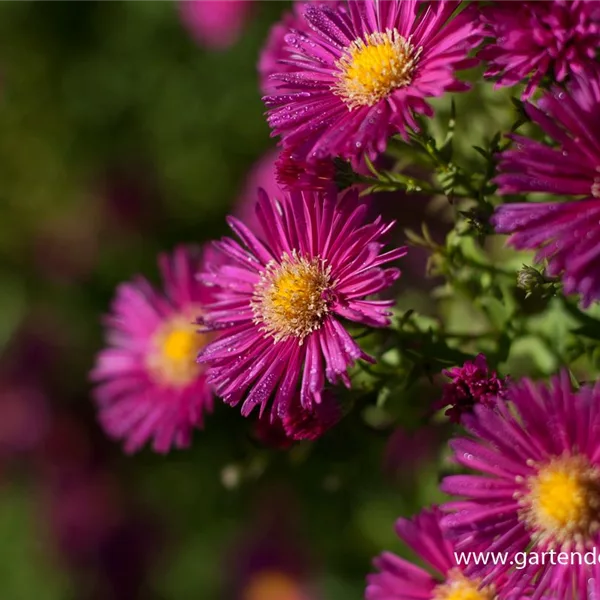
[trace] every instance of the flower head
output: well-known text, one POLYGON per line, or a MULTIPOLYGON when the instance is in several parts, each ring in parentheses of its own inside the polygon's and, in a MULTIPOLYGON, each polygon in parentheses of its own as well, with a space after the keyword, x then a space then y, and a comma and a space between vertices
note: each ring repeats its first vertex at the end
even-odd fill
POLYGON ((497 2, 483 9, 482 18, 486 28, 486 34, 493 40, 479 53, 479 57, 490 62, 485 75, 489 77, 497 77, 496 87, 511 86, 529 78, 524 94, 524 99, 531 96, 544 76, 549 75, 557 82, 562 82, 573 74, 581 74, 587 66, 594 63, 597 50, 600 44, 600 8, 596 2, 583 0, 528 0, 517 3, 497 2))
MULTIPOLYGON (((441 489, 447 493, 462 496, 462 500, 449 503, 443 508, 452 513, 444 518, 443 525, 455 539, 458 550, 503 552, 511 558, 518 552, 537 554, 551 550, 558 552, 574 550, 585 551, 600 544, 600 447, 596 433, 600 424, 600 386, 585 386, 576 392, 572 391, 568 374, 564 372, 549 385, 533 383, 527 380, 509 387, 506 399, 497 399, 495 411, 476 406, 474 415, 463 415, 463 424, 472 437, 455 439, 451 444, 456 462, 481 473, 477 475, 455 475, 444 478, 441 489)), ((558 598, 566 600, 586 598, 586 585, 593 573, 591 566, 530 559, 522 570, 509 561, 505 564, 469 565, 466 572, 484 577, 486 583, 500 575, 505 576, 507 589, 520 593, 531 583, 535 583, 536 599, 552 588, 558 598)))
POLYGON ((565 293, 581 293, 583 305, 587 305, 600 296, 600 275, 597 270, 595 258, 600 250, 600 71, 596 70, 587 77, 576 78, 567 92, 556 87, 539 101, 539 108, 530 104, 526 105, 527 114, 557 143, 558 148, 517 135, 512 135, 517 147, 500 153, 499 174, 495 180, 501 194, 536 192, 584 197, 580 201, 563 203, 554 202, 506 204, 499 207, 492 220, 497 232, 512 234, 508 242, 518 249, 538 249, 536 260, 548 260, 547 275, 554 276, 562 274, 565 293))
POLYGON ((228 238, 214 244, 230 261, 223 264, 208 264, 201 280, 218 287, 216 302, 206 308, 202 321, 208 329, 217 331, 222 335, 200 352, 199 360, 209 365, 211 382, 220 396, 232 406, 242 402, 242 414, 246 416, 258 405, 262 413, 272 399, 272 417, 287 415, 300 383, 300 405, 307 411, 322 402, 325 379, 350 385, 347 370, 359 359, 372 360, 361 349, 342 324, 341 318, 365 325, 379 327, 388 325, 392 301, 366 299, 371 295, 382 291, 398 278, 400 272, 395 268, 381 269, 382 265, 405 255, 404 247, 381 254, 383 237, 393 224, 384 224, 380 218, 371 223, 364 222, 367 209, 354 190, 339 198, 332 194, 300 193, 286 194, 279 203, 260 190, 256 213, 263 233, 256 234, 235 218, 230 218, 229 223, 244 245, 228 238))
POLYGON ((249 0, 180 0, 179 5, 182 21, 191 34, 201 45, 218 50, 226 49, 234 44, 239 37, 253 7, 253 2, 249 0))
POLYGON ((460 91, 469 87, 456 78, 456 70, 472 66, 476 61, 467 58, 467 54, 479 41, 477 20, 469 9, 454 15, 461 2, 444 0, 424 5, 416 0, 392 0, 384 2, 359 0, 346 3, 305 3, 295 21, 304 20, 304 24, 277 38, 284 49, 280 52, 286 58, 273 67, 272 81, 282 83, 264 99, 268 108, 268 121, 275 135, 281 136, 284 148, 291 150, 294 159, 316 161, 332 157, 342 157, 358 164, 363 153, 372 159, 385 150, 388 137, 397 133, 407 137, 407 128, 418 129, 414 113, 430 115, 434 112, 424 99, 441 95, 446 91, 460 91))
POLYGON ((200 312, 200 305, 211 300, 211 292, 194 278, 200 263, 198 255, 183 247, 178 247, 172 256, 162 255, 159 262, 164 280, 164 293, 157 292, 144 278, 118 287, 111 314, 106 320, 108 347, 100 352, 91 377, 99 384, 95 391, 100 420, 107 433, 113 437, 124 439, 126 452, 134 452, 151 439, 156 452, 167 452, 172 446, 183 447, 189 445, 193 428, 203 426, 203 413, 212 410, 213 401, 203 368, 195 362, 195 356, 208 339, 205 334, 199 334, 194 324, 200 312))
POLYGON ((455 367, 443 371, 444 375, 452 380, 444 385, 442 398, 438 404, 439 408, 450 406, 445 414, 455 423, 460 422, 462 415, 466 413, 471 413, 476 405, 481 404, 490 408, 495 404, 496 398, 503 395, 505 390, 505 381, 498 377, 497 373, 489 370, 485 356, 481 353, 472 361, 466 361, 462 367, 455 367))
POLYGON ((412 519, 400 518, 396 524, 396 532, 405 544, 428 565, 429 570, 421 568, 389 552, 384 553, 373 562, 380 572, 368 576, 365 596, 366 600, 408 600, 419 598, 433 600, 496 600, 496 589, 494 585, 481 585, 481 579, 466 576, 461 565, 457 564, 453 546, 448 540, 440 526, 442 514, 435 506, 433 509, 423 511, 412 519))

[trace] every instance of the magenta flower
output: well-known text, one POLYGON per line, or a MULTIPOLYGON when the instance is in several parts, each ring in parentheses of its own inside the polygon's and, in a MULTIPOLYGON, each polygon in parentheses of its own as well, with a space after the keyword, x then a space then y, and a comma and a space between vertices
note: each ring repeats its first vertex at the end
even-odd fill
POLYGON ((477 61, 466 56, 479 41, 479 25, 471 8, 454 15, 461 2, 444 0, 426 4, 413 0, 392 0, 385 2, 358 0, 343 6, 306 4, 302 11, 306 25, 287 34, 285 38, 287 60, 271 79, 282 82, 275 93, 264 98, 268 109, 268 121, 275 135, 281 136, 283 145, 296 159, 314 161, 332 157, 343 157, 357 164, 363 153, 372 159, 385 150, 388 138, 398 133, 407 138, 407 128, 418 129, 414 112, 431 116, 433 111, 424 98, 439 96, 445 92, 466 90, 468 86, 457 79, 456 70, 473 66, 477 61))
POLYGON ((293 65, 287 62, 288 55, 285 39, 286 35, 292 31, 306 34, 311 31, 308 22, 304 19, 303 12, 307 4, 327 5, 343 12, 345 5, 345 0, 325 0, 320 2, 313 0, 295 0, 293 4, 293 10, 284 13, 280 22, 273 25, 270 30, 265 44, 260 54, 258 65, 261 91, 266 95, 275 92, 282 83, 271 77, 282 72, 293 72, 298 69, 293 65))
POLYGON ((598 169, 600 162, 600 71, 595 71, 591 76, 575 80, 567 93, 557 88, 539 100, 539 108, 529 104, 525 107, 531 118, 559 145, 555 147, 517 135, 511 136, 517 147, 500 154, 499 173, 495 180, 501 194, 536 192, 585 197, 577 202, 561 203, 556 202, 507 204, 499 207, 492 220, 497 232, 513 234, 507 242, 518 249, 538 249, 537 261, 548 260, 547 273, 551 276, 562 274, 565 293, 580 293, 585 307, 600 296, 600 273, 596 267, 596 257, 600 251, 600 175, 598 169))
POLYGON ((575 550, 584 552, 600 545, 600 444, 597 433, 600 427, 600 385, 584 386, 577 392, 572 392, 569 375, 565 371, 549 385, 534 383, 528 380, 509 387, 506 399, 499 398, 493 411, 477 405, 473 415, 463 414, 463 424, 472 437, 455 439, 451 443, 455 462, 480 474, 448 476, 442 482, 442 491, 465 498, 447 504, 442 508, 450 513, 441 522, 455 540, 457 550, 507 553, 506 564, 470 564, 465 572, 470 576, 481 576, 486 584, 499 576, 506 577, 506 588, 514 594, 521 593, 532 583, 535 588, 534 599, 542 598, 549 589, 553 591, 548 597, 566 600, 586 599, 586 584, 593 574, 593 567, 573 561, 569 564, 531 559, 532 555, 553 550, 557 553, 575 550), (529 553, 530 558, 524 568, 516 568, 512 562, 518 552, 529 553))
POLYGON ((472 361, 466 361, 462 367, 454 367, 441 373, 452 380, 444 385, 442 398, 437 405, 438 409, 449 406, 445 413, 453 423, 459 423, 463 414, 472 412, 475 406, 479 404, 489 407, 494 407, 497 397, 503 396, 506 387, 505 380, 498 377, 497 372, 489 370, 485 355, 480 354, 472 361))
POLYGON ((242 403, 242 415, 247 416, 258 405, 262 414, 271 399, 273 418, 288 414, 300 382, 300 405, 311 412, 321 402, 325 379, 333 383, 341 381, 350 386, 347 370, 359 359, 372 360, 357 344, 340 321, 340 317, 366 326, 381 327, 389 323, 389 308, 394 301, 366 299, 388 287, 399 277, 400 271, 394 268, 382 269, 381 265, 405 256, 405 247, 381 254, 383 237, 394 224, 384 224, 380 218, 371 223, 364 223, 367 206, 359 201, 357 193, 353 191, 338 199, 333 194, 297 193, 284 195, 279 203, 260 190, 256 216, 263 232, 257 235, 234 217, 228 222, 243 244, 227 238, 214 244, 230 261, 225 264, 207 264, 207 271, 200 276, 205 283, 219 286, 216 303, 207 307, 202 319, 208 330, 218 331, 222 336, 200 351, 199 360, 210 367, 210 380, 219 395, 230 405, 242 403))
POLYGON ((482 586, 480 579, 466 576, 461 565, 457 564, 453 546, 441 529, 440 524, 442 514, 436 506, 430 510, 424 510, 412 519, 400 518, 396 524, 396 531, 401 540, 430 568, 426 570, 387 551, 373 561, 380 573, 368 575, 365 600, 496 600, 496 587, 492 585, 482 586))
POLYGON ((281 188, 289 191, 300 190, 336 191, 335 177, 336 171, 333 161, 330 159, 311 162, 304 160, 295 159, 290 151, 282 150, 275 164, 276 180, 281 188))
POLYGON ((280 449, 286 449, 292 446, 295 442, 309 440, 313 441, 319 438, 327 431, 336 425, 342 417, 341 407, 331 392, 325 389, 320 403, 313 406, 311 410, 304 409, 301 404, 299 394, 292 400, 286 414, 279 418, 273 419, 269 413, 265 412, 256 420, 253 429, 254 436, 262 445, 280 449))
POLYGON ((522 97, 529 98, 547 74, 559 83, 573 74, 581 74, 587 66, 595 62, 596 53, 600 43, 600 7, 597 2, 582 0, 544 0, 524 1, 519 3, 497 2, 483 9, 482 18, 486 28, 486 35, 494 39, 479 53, 479 57, 489 62, 489 67, 484 76, 497 78, 496 87, 511 86, 530 78, 522 97))
POLYGON ((198 43, 212 49, 223 50, 233 45, 238 39, 248 19, 253 6, 252 0, 180 0, 179 5, 181 18, 185 26, 198 43))
POLYGON ((325 390, 322 395, 322 399, 320 403, 314 405, 312 412, 303 408, 298 397, 295 401, 291 403, 288 411, 282 418, 282 422, 283 428, 287 436, 294 441, 305 440, 316 440, 338 423, 342 416, 341 408, 337 401, 331 392, 325 390))
POLYGON ((199 334, 194 323, 200 313, 200 305, 211 300, 211 292, 194 278, 200 263, 197 253, 180 246, 171 256, 161 255, 159 262, 164 282, 164 294, 157 291, 143 278, 123 284, 118 288, 110 316, 106 319, 108 347, 100 352, 90 377, 99 384, 95 391, 101 424, 111 437, 124 440, 126 452, 135 452, 150 440, 155 451, 163 453, 167 452, 174 446, 180 448, 190 445, 193 428, 202 428, 204 413, 212 411, 213 400, 203 368, 195 362, 196 353, 209 340, 205 334, 199 334))
POLYGON ((259 445, 273 449, 282 450, 286 450, 293 446, 295 441, 288 436, 285 431, 281 420, 277 419, 271 419, 271 415, 266 412, 257 417, 251 427, 251 438, 259 445))

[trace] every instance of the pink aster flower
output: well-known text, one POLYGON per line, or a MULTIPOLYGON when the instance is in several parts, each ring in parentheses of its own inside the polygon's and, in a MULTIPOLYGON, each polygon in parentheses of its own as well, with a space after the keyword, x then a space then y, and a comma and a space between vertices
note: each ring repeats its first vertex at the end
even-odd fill
POLYGON ((403 542, 427 565, 428 569, 422 568, 387 551, 374 560, 374 564, 380 573, 368 575, 365 600, 457 600, 461 599, 478 600, 496 600, 496 585, 482 585, 480 578, 465 576, 464 566, 457 564, 453 546, 439 525, 443 515, 436 506, 431 509, 423 511, 412 519, 400 518, 396 524, 396 532, 403 542))
POLYGON ((486 27, 486 33, 493 41, 479 53, 479 57, 489 62, 489 67, 485 74, 488 77, 497 77, 496 87, 512 86, 530 77, 523 95, 524 99, 531 96, 544 76, 551 75, 555 81, 562 82, 573 74, 581 74, 586 67, 595 62, 596 53, 600 43, 600 6, 596 1, 576 0, 527 0, 519 3, 497 2, 483 9, 482 19, 486 27))
POLYGON ((600 90, 600 70, 586 77, 577 78, 567 92, 556 88, 539 100, 539 108, 527 103, 526 109, 530 117, 557 143, 555 147, 517 135, 511 136, 517 146, 500 154, 499 173, 495 180, 501 194, 536 192, 584 197, 576 202, 560 203, 556 202, 507 204, 499 207, 492 220, 497 232, 513 234, 507 242, 518 249, 538 249, 537 261, 548 260, 547 273, 551 276, 562 274, 565 293, 580 293, 585 306, 600 297, 600 273, 596 267, 596 258, 600 253, 600 90))
POLYGON ((465 572, 471 576, 481 576, 485 584, 500 576, 506 578, 506 589, 515 595, 534 585, 533 600, 544 597, 571 600, 585 600, 587 582, 593 575, 593 567, 574 560, 563 564, 555 559, 542 561, 541 552, 587 551, 600 546, 600 444, 597 433, 600 427, 600 385, 582 387, 576 392, 572 391, 569 375, 565 371, 548 385, 525 380, 509 387, 506 399, 498 398, 495 411, 476 406, 473 415, 463 415, 463 424, 472 436, 451 441, 455 462, 479 473, 445 477, 441 490, 464 498, 447 504, 442 508, 450 513, 441 522, 455 540, 457 550, 506 553, 506 564, 469 565, 465 572), (518 552, 530 553, 525 568, 516 568, 513 560, 518 552))
POLYGON ((498 377, 497 372, 489 370, 485 355, 480 354, 472 361, 466 361, 462 367, 454 367, 441 373, 452 380, 444 385, 442 398, 438 403, 437 408, 449 407, 445 413, 452 422, 459 423, 463 414, 472 412, 474 407, 479 404, 492 408, 495 404, 496 398, 503 395, 506 387, 505 380, 498 377))
POLYGON ((371 0, 355 0, 345 6, 306 4, 302 11, 306 26, 288 33, 284 38, 287 57, 283 68, 271 77, 281 83, 276 92, 265 97, 269 122, 274 134, 281 136, 283 146, 293 151, 294 158, 313 161, 338 156, 358 163, 363 153, 372 159, 385 150, 388 138, 397 133, 407 137, 407 128, 417 129, 414 112, 431 116, 433 111, 424 98, 439 96, 445 92, 466 90, 468 86, 457 79, 456 70, 473 66, 477 61, 466 56, 479 40, 479 26, 471 8, 454 15, 461 2, 443 0, 424 4, 415 0, 393 0, 382 2, 371 0))
POLYGON ((280 202, 270 198, 260 189, 256 212, 262 231, 256 234, 234 217, 228 222, 243 244, 227 238, 214 244, 230 261, 226 264, 207 264, 207 271, 200 276, 203 282, 221 287, 215 303, 207 307, 202 320, 209 330, 217 330, 222 336, 200 351, 199 360, 210 366, 210 380, 219 396, 232 406, 242 402, 242 414, 246 416, 259 405, 261 414, 272 399, 272 417, 287 415, 300 383, 300 404, 306 411, 321 403, 325 381, 350 383, 347 371, 358 359, 372 360, 351 337, 339 318, 374 327, 386 326, 389 322, 389 308, 394 301, 367 299, 391 285, 400 275, 399 270, 380 266, 405 255, 405 247, 382 253, 382 239, 392 226, 379 219, 365 224, 366 207, 354 190, 337 199, 334 194, 296 193, 284 195, 280 202))
POLYGON ((180 0, 179 5, 182 21, 191 34, 201 45, 220 50, 228 48, 236 42, 239 37, 253 7, 253 0, 180 0))
POLYGON ((319 2, 318 0, 294 0, 292 11, 286 11, 283 15, 281 21, 272 26, 259 58, 258 69, 261 90, 266 94, 274 93, 281 83, 271 78, 272 75, 283 72, 292 72, 296 70, 293 64, 287 64, 288 53, 286 49, 285 37, 291 31, 306 33, 310 32, 309 23, 303 18, 303 11, 306 5, 313 3, 321 5, 328 5, 340 10, 344 10, 345 1, 341 0, 327 0, 319 2))
POLYGON ((108 347, 100 352, 90 377, 99 384, 95 391, 101 424, 110 436, 124 440, 126 452, 135 452, 150 440, 155 451, 165 453, 172 447, 182 448, 190 444, 193 429, 202 427, 204 413, 212 410, 213 400, 203 368, 195 362, 196 353, 208 341, 206 335, 199 334, 194 323, 200 312, 199 306, 211 300, 211 292, 194 278, 200 264, 198 253, 179 246, 171 256, 163 255, 158 259, 164 282, 164 293, 157 291, 143 278, 119 286, 112 307, 112 313, 106 320, 108 347))

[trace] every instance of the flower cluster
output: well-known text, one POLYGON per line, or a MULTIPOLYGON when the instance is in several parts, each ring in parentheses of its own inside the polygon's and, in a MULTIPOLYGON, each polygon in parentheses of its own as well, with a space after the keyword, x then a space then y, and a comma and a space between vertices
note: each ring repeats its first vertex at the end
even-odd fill
POLYGON ((450 442, 454 462, 478 473, 447 476, 441 484, 442 491, 460 497, 416 518, 414 522, 401 519, 397 526, 398 534, 442 576, 435 579, 393 555, 385 554, 374 563, 381 573, 369 577, 367 599, 374 600, 419 597, 432 599, 465 598, 481 600, 528 598, 585 599, 596 584, 596 565, 545 559, 552 549, 556 553, 575 551, 581 552, 600 547, 600 455, 595 433, 600 425, 600 385, 583 387, 573 393, 569 376, 564 372, 548 385, 526 381, 508 386, 504 397, 497 397, 493 408, 480 404, 461 419, 470 437, 458 437, 450 442), (487 553, 503 556, 506 560, 456 563, 460 552, 487 553), (527 554, 528 562, 521 563, 514 557, 527 554))
MULTIPOLYGON (((467 431, 450 442, 454 466, 477 472, 452 474, 444 478, 440 490, 456 498, 396 524, 397 535, 430 567, 426 571, 388 552, 377 559, 366 589, 367 600, 581 600, 600 597, 600 577, 594 566, 553 564, 534 560, 523 569, 511 562, 458 564, 455 552, 542 553, 600 548, 600 384, 585 384, 573 390, 574 379, 565 369, 548 384, 505 377, 494 371, 512 358, 511 336, 530 333, 511 307, 522 300, 514 291, 551 283, 551 293, 578 294, 581 308, 562 296, 563 305, 595 331, 585 331, 588 338, 600 340, 600 323, 582 311, 600 298, 600 72, 596 54, 600 40, 600 12, 594 2, 556 0, 515 4, 408 0, 298 1, 271 31, 258 65, 267 121, 280 145, 253 174, 250 191, 227 222, 235 237, 224 237, 202 251, 182 246, 159 260, 165 285, 158 291, 143 278, 119 286, 107 324, 107 347, 99 353, 92 375, 100 421, 109 436, 122 440, 128 453, 150 442, 157 453, 187 446, 218 398, 253 421, 255 438, 278 449, 321 437, 351 410, 353 398, 344 387, 382 405, 401 386, 450 364, 448 356, 473 359, 441 373, 450 379, 426 414, 447 406, 446 421, 467 431), (457 197, 469 200, 468 210, 455 210, 457 225, 445 247, 413 233, 410 240, 432 252, 431 263, 447 280, 449 290, 475 294, 474 303, 493 323, 483 344, 476 333, 454 335, 439 327, 406 329, 412 310, 396 320, 393 309, 406 247, 391 235, 395 222, 379 213, 370 193, 389 190, 447 196, 453 210, 457 197), (524 102, 514 99, 522 118, 505 139, 480 152, 488 160, 488 176, 466 172, 452 157, 452 129, 442 147, 422 130, 435 111, 427 100, 471 88, 457 73, 482 63, 497 88, 525 83, 524 102), (528 266, 510 284, 494 284, 506 271, 483 261, 475 241, 486 229, 510 236, 507 243, 519 250, 536 250, 545 275, 528 266), (346 191, 336 178, 342 164, 351 174, 346 191), (560 196, 557 200, 513 198, 531 193, 560 196), (405 169, 414 153, 425 151, 426 159, 405 169), (421 179, 412 175, 428 161, 432 171, 421 179), (402 160, 390 151, 390 139, 403 149, 402 160), (457 227, 467 221, 478 226, 476 234, 457 227), (468 340, 467 355, 457 348, 455 340, 468 340), (527 121, 529 136, 514 132, 527 121), (470 236, 471 246, 463 252, 462 239, 470 236), (409 360, 413 368, 397 375, 409 360), (487 356, 477 349, 495 348, 487 356), (535 140, 536 128, 546 136, 535 140)), ((203 11, 196 2, 181 5, 190 20, 203 11)), ((587 348, 583 342, 566 348, 582 357, 587 348)))
POLYGON ((313 438, 339 420, 339 409, 325 389, 325 382, 351 384, 347 371, 359 360, 374 361, 358 345, 340 319, 371 327, 388 326, 393 301, 367 298, 389 287, 400 275, 399 269, 381 267, 406 255, 404 246, 383 253, 383 238, 393 225, 379 218, 366 222, 367 206, 354 190, 338 197, 336 193, 296 192, 274 199, 260 189, 255 216, 261 232, 255 233, 233 216, 228 222, 242 243, 226 238, 217 243, 203 269, 183 247, 177 250, 171 262, 166 256, 161 261, 165 282, 164 298, 144 280, 119 287, 111 317, 107 321, 110 347, 100 353, 92 378, 101 383, 96 391, 102 423, 112 436, 126 438, 126 450, 136 450, 151 437, 158 452, 189 444, 191 428, 202 425, 204 411, 212 409, 212 391, 233 406, 241 403, 241 413, 247 417, 256 406, 261 414, 270 406, 271 421, 281 421, 287 435, 294 439, 313 438))

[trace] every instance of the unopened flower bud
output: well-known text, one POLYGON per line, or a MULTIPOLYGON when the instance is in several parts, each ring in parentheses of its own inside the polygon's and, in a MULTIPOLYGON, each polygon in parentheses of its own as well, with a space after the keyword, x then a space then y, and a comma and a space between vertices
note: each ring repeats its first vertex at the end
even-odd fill
POLYGON ((547 283, 545 278, 542 273, 533 267, 524 265, 519 271, 517 275, 517 286, 526 292, 527 296, 531 295, 534 291, 547 283))

